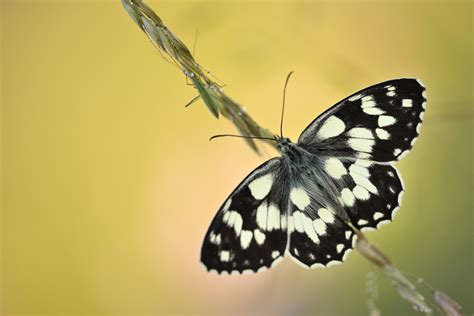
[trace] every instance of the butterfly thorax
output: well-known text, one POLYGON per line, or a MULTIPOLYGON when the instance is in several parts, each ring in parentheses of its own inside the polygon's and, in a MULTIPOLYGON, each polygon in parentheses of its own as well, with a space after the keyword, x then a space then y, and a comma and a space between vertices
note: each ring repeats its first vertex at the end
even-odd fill
POLYGON ((292 142, 289 138, 282 138, 284 137, 278 139, 277 147, 281 154, 284 162, 286 162, 289 169, 298 169, 305 163, 307 163, 308 155, 312 155, 306 151, 301 147, 297 144, 292 142))

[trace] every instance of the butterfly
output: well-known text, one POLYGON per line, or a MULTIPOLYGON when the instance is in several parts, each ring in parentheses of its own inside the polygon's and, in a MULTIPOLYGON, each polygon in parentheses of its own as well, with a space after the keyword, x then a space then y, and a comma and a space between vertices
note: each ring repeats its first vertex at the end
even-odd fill
POLYGON ((305 268, 323 267, 342 263, 353 248, 356 240, 356 229, 361 231, 378 228, 392 221, 401 204, 404 187, 402 179, 394 164, 411 149, 419 134, 426 105, 425 88, 418 79, 395 79, 368 87, 340 101, 313 120, 300 135, 296 144, 284 136, 274 136, 281 156, 270 159, 251 172, 237 187, 225 201, 214 218, 205 236, 201 251, 201 262, 207 271, 232 274, 263 271, 275 265, 288 255, 305 268))

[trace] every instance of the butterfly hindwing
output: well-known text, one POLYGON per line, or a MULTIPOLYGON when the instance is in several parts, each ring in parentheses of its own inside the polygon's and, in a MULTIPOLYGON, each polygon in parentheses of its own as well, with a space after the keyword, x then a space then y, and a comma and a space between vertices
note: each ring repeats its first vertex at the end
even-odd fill
POLYGON ((401 204, 404 189, 402 181, 396 168, 389 164, 379 164, 366 160, 348 160, 343 163, 347 171, 345 178, 346 187, 341 190, 340 200, 345 207, 353 225, 360 230, 372 229, 377 228, 392 221, 401 204))
POLYGON ((281 163, 280 158, 273 158, 255 169, 234 191, 228 198, 218 212, 211 224, 205 237, 201 252, 201 261, 208 271, 214 270, 218 273, 224 272, 231 273, 235 271, 239 273, 250 271, 256 272, 264 268, 269 268, 284 256, 287 240, 287 194, 286 177, 281 171, 281 163))
POLYGON ((390 164, 377 163, 369 160, 338 157, 321 157, 321 163, 327 176, 324 180, 328 188, 333 187, 337 192, 333 200, 338 202, 340 210, 347 215, 346 220, 349 220, 357 229, 372 228, 377 228, 393 219, 400 205, 404 190, 402 181, 396 168, 390 164))
POLYGON ((339 102, 314 120, 303 132, 299 137, 298 144, 312 152, 324 154, 331 156, 339 156, 368 159, 379 162, 389 162, 398 160, 404 156, 411 148, 418 136, 423 118, 425 103, 424 88, 417 79, 398 79, 380 83, 362 90, 339 102))
POLYGON ((293 258, 307 268, 311 268, 327 266, 343 262, 353 247, 353 243, 355 236, 354 231, 340 218, 336 203, 330 200, 329 195, 325 196, 324 192, 315 192, 316 188, 313 186, 307 186, 303 185, 296 185, 290 192, 290 215, 288 218, 288 227, 290 239, 288 251, 293 258))

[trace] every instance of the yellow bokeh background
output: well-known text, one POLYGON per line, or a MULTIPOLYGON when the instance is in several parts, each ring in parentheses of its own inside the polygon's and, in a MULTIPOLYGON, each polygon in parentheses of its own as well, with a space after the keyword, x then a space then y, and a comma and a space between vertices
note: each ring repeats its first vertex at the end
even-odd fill
MULTIPOLYGON (((354 251, 345 264, 325 269, 305 270, 288 259, 263 274, 234 277, 205 274, 199 263, 200 246, 208 225, 221 203, 248 172, 276 153, 267 147, 263 156, 256 156, 240 139, 207 140, 216 133, 235 132, 229 121, 214 119, 200 101, 185 109, 184 105, 197 94, 177 68, 162 59, 117 0, 1 0, 2 203, 1 232, 1 315, 159 315, 163 314, 220 315, 367 315, 366 281, 369 271, 378 271, 354 251)), ((405 271, 424 277, 433 286, 450 294, 462 304, 467 315, 473 312, 473 94, 473 1, 167 1, 149 0, 149 4, 175 34, 192 48, 197 28, 196 59, 225 84, 225 91, 242 105, 262 126, 278 131, 283 81, 290 69, 296 71, 289 86, 284 131, 293 141, 313 118, 339 100, 360 89, 383 80, 402 77, 419 77, 427 87, 428 102, 424 125, 414 150, 398 165, 407 187, 403 205, 394 223, 367 235, 405 271)), ((377 303, 385 316, 415 314, 379 273, 377 303)))

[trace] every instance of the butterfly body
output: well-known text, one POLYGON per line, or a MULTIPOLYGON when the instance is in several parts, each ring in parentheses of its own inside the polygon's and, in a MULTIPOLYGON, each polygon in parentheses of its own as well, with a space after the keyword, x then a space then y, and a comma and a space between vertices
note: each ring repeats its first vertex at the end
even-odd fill
POLYGON ((341 263, 354 246, 355 236, 354 227, 361 230, 375 229, 391 221, 399 208, 404 190, 402 181, 393 163, 404 155, 412 146, 418 135, 424 112, 425 100, 423 87, 416 79, 399 79, 378 84, 360 91, 338 103, 316 118, 303 132, 296 143, 285 137, 276 137, 277 147, 281 156, 273 158, 258 167, 245 178, 223 204, 210 226, 206 235, 201 252, 201 260, 207 270, 227 273, 258 272, 274 265, 287 254, 298 263, 307 268, 322 267, 341 263))

